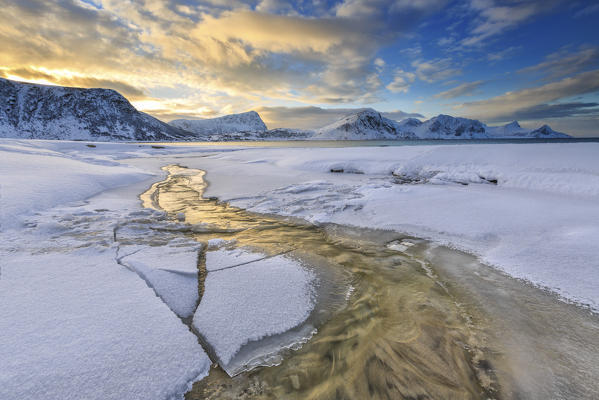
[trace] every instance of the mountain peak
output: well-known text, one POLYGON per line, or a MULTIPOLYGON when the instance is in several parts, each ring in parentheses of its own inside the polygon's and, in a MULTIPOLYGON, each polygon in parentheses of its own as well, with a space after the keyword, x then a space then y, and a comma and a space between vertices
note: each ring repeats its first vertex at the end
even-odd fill
POLYGON ((569 138, 570 136, 566 134, 559 132, 553 130, 549 125, 545 124, 539 128, 530 132, 530 137, 541 138, 569 138))
POLYGON ((242 113, 226 115, 221 117, 213 118, 192 120, 184 119, 171 120, 170 125, 183 129, 198 135, 216 135, 240 132, 263 132, 267 130, 266 126, 258 113, 254 110, 242 113))
POLYGON ((358 110, 320 129, 315 132, 314 138, 319 139, 344 140, 404 139, 413 135, 409 134, 407 136, 403 135, 399 128, 397 122, 384 117, 377 111, 371 108, 367 108, 358 110))
POLYGON ((46 139, 89 140, 173 140, 185 138, 186 133, 135 109, 128 100, 115 90, 98 88, 90 89, 34 84, 0 79, 0 98, 6 99, 6 105, 0 109, 0 137, 12 137, 46 139))

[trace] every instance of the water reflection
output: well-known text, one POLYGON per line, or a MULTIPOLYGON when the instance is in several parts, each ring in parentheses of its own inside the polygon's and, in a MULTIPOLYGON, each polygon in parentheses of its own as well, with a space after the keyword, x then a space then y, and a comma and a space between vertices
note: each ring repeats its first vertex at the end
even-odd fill
POLYGON ((472 399, 498 397, 490 364, 482 350, 483 346, 470 323, 468 313, 423 265, 422 261, 385 247, 385 243, 399 238, 397 234, 381 232, 355 231, 333 225, 318 227, 291 220, 253 214, 202 196, 205 186, 203 171, 174 166, 165 167, 169 174, 165 180, 155 184, 141 196, 144 206, 164 210, 172 217, 190 224, 184 233, 202 241, 214 238, 234 240, 236 246, 248 246, 269 255, 292 250, 294 255, 317 267, 335 269, 338 276, 349 281, 354 291, 348 292, 347 304, 320 326, 317 334, 300 349, 288 355, 282 365, 256 369, 233 378, 228 377, 220 368, 213 368, 209 377, 195 384, 186 399, 237 398, 270 399, 282 398, 315 399, 472 399))

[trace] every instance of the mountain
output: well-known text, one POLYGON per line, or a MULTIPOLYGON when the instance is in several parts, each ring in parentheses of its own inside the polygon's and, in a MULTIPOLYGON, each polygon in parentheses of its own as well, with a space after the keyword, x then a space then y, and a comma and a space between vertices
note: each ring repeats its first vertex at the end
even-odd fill
POLYGON ((442 114, 425 121, 421 121, 415 118, 410 118, 397 122, 383 117, 374 109, 362 109, 316 131, 310 139, 350 140, 423 139, 483 139, 518 138, 569 138, 566 134, 554 131, 547 125, 535 130, 522 128, 517 121, 501 126, 490 127, 478 120, 450 116, 442 114))
POLYGON ((403 120, 399 123, 399 127, 404 133, 408 132, 413 134, 419 139, 484 139, 551 138, 569 138, 569 135, 552 130, 547 124, 538 129, 533 130, 522 128, 518 122, 514 121, 502 126, 491 127, 477 120, 450 116, 442 114, 423 122, 413 118, 403 120))
POLYGON ((405 139, 414 138, 413 133, 400 130, 398 123, 390 119, 384 117, 374 109, 363 109, 346 116, 339 120, 315 131, 311 139, 330 140, 371 140, 394 139, 405 139))
POLYGON ((227 115, 222 117, 196 120, 179 119, 171 121, 169 125, 194 133, 197 138, 212 139, 207 136, 214 135, 219 135, 214 138, 218 140, 223 140, 223 135, 241 132, 263 132, 268 129, 257 112, 253 111, 243 113, 227 115))
POLYGON ((527 135, 529 131, 521 127, 517 120, 502 126, 494 127, 488 127, 487 130, 493 134, 493 136, 511 137, 516 136, 523 135, 527 135))
POLYGON ((0 78, 0 137, 8 137, 42 139, 88 140, 101 141, 119 140, 152 141, 179 140, 184 139, 190 134, 136 110, 124 97, 114 90, 106 89, 88 89, 32 84, 13 81, 0 78))
POLYGON ((535 130, 531 131, 528 135, 528 137, 537 138, 570 138, 571 136, 561 132, 554 131, 552 128, 545 124, 541 127, 535 130))
POLYGON ((305 140, 309 138, 313 135, 313 131, 300 130, 284 128, 276 128, 276 129, 261 131, 245 131, 231 132, 219 134, 205 135, 194 134, 193 140, 200 141, 282 141, 305 140))
POLYGON ((399 126, 402 131, 412 133, 416 138, 423 139, 469 139, 488 138, 485 125, 477 120, 455 117, 441 114, 419 124, 413 119, 405 120, 400 122, 399 126))
POLYGON ((187 141, 198 140, 221 141, 244 140, 300 140, 304 139, 327 140, 461 139, 536 138, 569 138, 566 134, 554 131, 547 124, 535 130, 524 129, 515 121, 503 126, 490 127, 478 120, 440 115, 426 121, 410 118, 398 122, 384 117, 373 108, 361 109, 313 132, 283 128, 268 130, 258 113, 253 111, 210 119, 194 120, 175 120, 168 124, 137 110, 118 92, 108 89, 88 89, 32 84, 12 81, 0 78, 0 137, 12 137, 21 138, 110 141, 187 141))
POLYGON ((489 132, 492 138, 571 138, 567 134, 555 131, 547 125, 544 125, 538 129, 532 130, 521 127, 517 121, 515 121, 503 126, 491 127, 487 127, 487 131, 489 132))

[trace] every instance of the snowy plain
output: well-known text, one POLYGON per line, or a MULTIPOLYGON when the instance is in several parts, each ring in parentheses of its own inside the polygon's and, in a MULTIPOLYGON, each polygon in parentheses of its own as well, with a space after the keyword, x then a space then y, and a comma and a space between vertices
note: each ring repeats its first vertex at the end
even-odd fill
POLYGON ((46 399, 83 398, 180 398, 190 384, 207 373, 211 362, 194 336, 177 315, 191 315, 193 298, 172 302, 170 284, 186 286, 177 279, 194 270, 192 244, 166 240, 162 244, 174 253, 181 245, 185 250, 180 262, 160 268, 149 263, 158 259, 149 247, 120 246, 111 239, 116 226, 134 218, 147 219, 160 218, 159 213, 143 210, 137 196, 165 175, 160 167, 173 163, 207 171, 207 194, 252 211, 300 217, 315 223, 336 223, 398 231, 470 252, 489 265, 557 293, 565 299, 599 310, 599 143, 540 144, 492 144, 377 147, 303 148, 245 147, 241 145, 178 146, 117 143, 95 143, 93 148, 82 142, 1 139, 0 144, 0 174, 2 257, 0 291, 3 367, 0 371, 0 397, 10 399, 32 398, 43 392, 46 399), (151 282, 155 276, 164 287, 151 282))

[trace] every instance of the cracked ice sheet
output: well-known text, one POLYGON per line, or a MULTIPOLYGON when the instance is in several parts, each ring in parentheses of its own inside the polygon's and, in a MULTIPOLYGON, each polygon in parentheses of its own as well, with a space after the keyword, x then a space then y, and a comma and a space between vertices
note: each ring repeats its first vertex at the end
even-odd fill
POLYGON ((0 350, 2 357, 0 372, 0 397, 4 400, 17 400, 39 398, 46 400, 89 399, 135 399, 144 400, 153 399, 182 398, 190 383, 206 375, 210 367, 210 361, 191 332, 135 273, 117 264, 114 248, 87 248, 82 250, 32 254, 25 252, 6 252, 3 256, 2 276, 0 280, 0 304, 2 304, 0 350))
POLYGON ((138 273, 165 303, 179 316, 185 318, 193 315, 199 298, 198 289, 198 271, 197 267, 198 253, 202 246, 196 242, 187 243, 171 244, 164 246, 127 246, 121 247, 119 253, 130 255, 121 256, 121 263, 131 268, 138 273))
POLYGON ((265 258, 266 255, 259 253, 253 253, 241 248, 230 249, 222 248, 214 251, 208 251, 206 254, 206 270, 209 272, 229 268, 234 266, 259 260, 265 258))
MULTIPOLYGON (((316 276, 298 262, 285 256, 276 256, 233 268, 209 272, 206 279, 204 295, 194 316, 193 324, 203 337, 213 349, 224 370, 232 376, 241 371, 252 359, 238 359, 237 355, 244 345, 273 335, 280 334, 297 327, 306 321, 314 307, 316 276)), ((291 343, 279 343, 278 347, 288 346, 303 338, 294 337, 291 343)), ((266 352, 272 352, 271 346, 266 352)))
POLYGON ((210 156, 199 161, 185 160, 187 166, 206 169, 209 185, 205 194, 253 212, 301 217, 316 223, 334 223, 392 230, 431 240, 478 256, 480 260, 509 274, 550 290, 569 300, 585 305, 599 313, 599 269, 596 264, 599 253, 599 143, 541 143, 537 144, 510 144, 450 145, 349 148, 293 148, 251 149, 210 156), (435 180, 419 185, 395 185, 392 173, 421 178, 434 173, 435 180), (342 163, 345 168, 358 169, 365 174, 333 174, 329 169, 342 163), (256 158, 264 161, 260 163, 249 163, 256 158), (470 183, 464 187, 456 182, 470 183), (498 184, 487 184, 496 179, 498 184))
MULTIPOLYGON (((19 141, 16 147, 0 149, 1 209, 0 252, 2 256, 0 283, 0 400, 42 399, 157 399, 182 398, 192 382, 208 374, 210 362, 196 338, 172 311, 163 303, 137 274, 116 263, 116 248, 111 245, 113 235, 112 228, 120 218, 130 218, 130 212, 140 210, 137 195, 149 186, 147 173, 136 168, 103 161, 77 160, 48 151, 35 152, 35 148, 61 144, 35 141, 19 141), (121 186, 86 201, 82 201, 95 193, 121 186), (54 207, 76 201, 76 206, 59 209, 54 207), (73 217, 83 223, 74 225, 64 220, 73 217), (31 229, 22 225, 23 220, 31 223, 31 229), (89 246, 83 249, 73 250, 80 246, 89 246), (62 222, 55 215, 64 217, 62 222)), ((72 147, 85 148, 83 143, 69 143, 72 147)))

